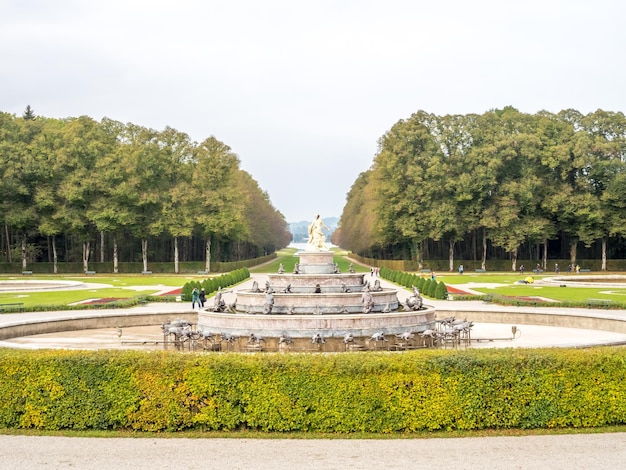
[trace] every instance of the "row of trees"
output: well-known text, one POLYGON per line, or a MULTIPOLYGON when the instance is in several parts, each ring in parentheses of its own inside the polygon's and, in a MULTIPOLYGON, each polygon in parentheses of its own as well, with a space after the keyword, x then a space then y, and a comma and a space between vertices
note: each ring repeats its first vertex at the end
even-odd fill
POLYGON ((209 272, 211 259, 217 259, 210 249, 216 241, 221 247, 222 261, 260 256, 287 245, 291 238, 284 216, 273 207, 267 195, 250 175, 239 168, 239 160, 229 147, 212 136, 197 144, 186 134, 168 127, 161 132, 130 123, 124 124, 106 118, 99 122, 85 116, 60 120, 36 117, 29 106, 22 117, 0 112, 0 221, 3 225, 2 248, 6 261, 10 262, 18 246, 24 269, 30 254, 32 260, 41 259, 41 253, 49 250, 55 273, 57 260, 75 261, 67 247, 78 242, 84 269, 88 271, 88 262, 96 241, 101 248, 101 257, 113 262, 113 270, 117 272, 121 240, 127 254, 128 247, 140 242, 143 265, 147 271, 148 240, 172 239, 171 249, 150 253, 158 261, 173 260, 177 273, 180 256, 179 240, 184 240, 183 246, 192 247, 200 241, 204 246, 203 258, 209 272), (59 253, 58 246, 66 246, 66 252, 59 253), (104 246, 110 247, 105 256, 104 246))
MULTIPOLYGON (((368 257, 423 260, 428 246, 446 246, 450 270, 454 268, 454 257, 460 242, 471 240, 470 246, 483 245, 479 256, 484 269, 489 250, 501 249, 510 257, 514 271, 521 247, 534 246, 545 270, 548 257, 559 258, 558 247, 565 246, 573 265, 576 261, 578 243, 590 248, 595 243, 601 244, 602 266, 606 269, 607 240, 622 238, 626 232, 626 119, 622 113, 599 111, 585 115, 571 109, 554 114, 543 111, 536 114, 522 113, 510 107, 481 114, 438 116, 419 111, 406 120, 399 121, 379 141, 379 150, 370 169, 359 175, 349 193, 334 241, 341 246, 368 257)), ((475 259, 465 251, 460 254, 466 259, 475 259)))

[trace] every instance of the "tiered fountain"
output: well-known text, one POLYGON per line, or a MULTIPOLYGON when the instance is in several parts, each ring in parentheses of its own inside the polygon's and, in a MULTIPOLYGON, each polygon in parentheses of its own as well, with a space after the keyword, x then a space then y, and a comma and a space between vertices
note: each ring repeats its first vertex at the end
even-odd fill
POLYGON ((227 308, 216 308, 200 311, 198 317, 198 330, 209 331, 221 335, 222 343, 227 339, 225 347, 234 350, 275 349, 341 351, 352 348, 383 348, 384 335, 399 336, 417 333, 433 328, 435 315, 434 307, 404 308, 399 304, 396 289, 382 288, 377 281, 373 286, 366 282, 364 274, 353 272, 341 273, 333 260, 333 253, 327 250, 321 228, 316 235, 315 221, 310 229, 311 237, 306 251, 298 253, 299 260, 292 273, 284 273, 281 266, 278 273, 269 275, 264 287, 255 283, 251 289, 236 290, 236 301, 227 308))

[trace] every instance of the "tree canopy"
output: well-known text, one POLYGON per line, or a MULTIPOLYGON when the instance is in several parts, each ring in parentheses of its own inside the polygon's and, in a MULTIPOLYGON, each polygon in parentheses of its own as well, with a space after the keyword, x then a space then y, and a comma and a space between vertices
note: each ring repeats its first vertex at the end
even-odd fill
POLYGON ((624 182, 626 178, 626 119, 622 113, 599 111, 585 115, 571 109, 555 114, 544 111, 534 114, 525 114, 510 106, 482 114, 437 116, 420 110, 405 120, 398 121, 379 141, 379 150, 370 169, 360 175, 349 192, 335 240, 341 246, 366 256, 411 259, 421 262, 429 256, 439 257, 446 249, 452 271, 455 254, 467 259, 481 259, 484 266, 489 251, 494 256, 509 256, 514 270, 520 249, 542 255, 544 269, 551 245, 555 256, 562 255, 554 241, 567 244, 570 258, 575 263, 578 244, 589 247, 600 240, 605 260, 607 239, 624 235, 624 182), (482 240, 482 251, 477 258, 477 240, 482 240), (466 241, 461 249, 456 244, 466 241))
POLYGON ((145 271, 149 255, 153 261, 178 261, 179 256, 188 261, 205 260, 229 261, 260 256, 286 246, 290 240, 287 223, 249 174, 241 170, 238 158, 227 145, 212 136, 199 143, 192 141, 187 134, 168 127, 160 131, 129 123, 125 124, 105 118, 98 122, 86 116, 58 120, 36 116, 29 106, 22 117, 0 112, 0 221, 3 225, 1 250, 7 262, 20 253, 23 263, 43 260, 82 261, 86 270, 94 246, 99 245, 103 254, 117 266, 118 255, 126 261, 143 261, 145 271), (203 249, 210 242, 218 249, 208 252, 203 249), (56 246, 62 246, 66 249, 59 254, 56 246), (179 240, 184 242, 179 251, 179 240))

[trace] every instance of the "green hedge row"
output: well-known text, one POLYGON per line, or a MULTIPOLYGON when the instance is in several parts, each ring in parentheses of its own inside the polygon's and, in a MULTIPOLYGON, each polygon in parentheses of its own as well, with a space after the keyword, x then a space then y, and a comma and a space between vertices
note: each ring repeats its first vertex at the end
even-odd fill
MULTIPOLYGON (((211 271, 216 273, 227 272, 246 267, 250 268, 270 261, 277 258, 277 253, 272 254, 257 258, 227 262, 211 261, 211 271)), ((195 274, 199 271, 204 271, 206 266, 205 261, 180 261, 179 266, 179 274, 195 274)), ((83 267, 82 262, 57 262, 58 274, 72 274, 83 273, 83 267)), ((119 262, 118 267, 119 274, 140 274, 143 270, 143 262, 119 262)), ((174 262, 148 262, 148 269, 155 274, 160 273, 174 274, 174 262)), ((36 274, 54 274, 54 263, 46 262, 28 263, 27 269, 36 274)), ((21 262, 0 262, 0 274, 20 274, 23 270, 21 262)), ((113 262, 99 262, 91 261, 88 268, 100 274, 113 273, 113 262)))
POLYGON ((454 351, 416 351, 403 353, 287 354, 215 354, 120 351, 44 351, 0 350, 0 428, 101 430, 106 429, 147 431, 255 429, 264 431, 371 432, 387 433, 426 430, 472 430, 503 428, 593 427, 626 423, 626 349, 604 348, 579 350, 544 349, 538 350, 501 349, 454 351))
MULTIPOLYGON (((432 260, 424 260, 421 264, 415 260, 384 260, 373 258, 368 258, 351 252, 350 256, 365 265, 370 266, 386 267, 400 271, 417 272, 421 269, 430 269, 441 273, 456 272, 459 265, 463 265, 466 274, 473 273, 475 269, 482 268, 482 262, 478 260, 468 260, 456 259, 454 263, 454 269, 450 270, 450 263, 448 259, 432 260)), ((510 259, 502 260, 486 260, 485 268, 487 272, 512 272, 512 264, 510 259)), ((590 269, 592 274, 602 274, 602 261, 598 259, 579 259, 576 263, 582 268, 590 269)), ((626 259, 607 259, 606 264, 606 272, 619 272, 626 271, 626 259)), ((571 260, 565 259, 548 259, 546 275, 554 272, 555 263, 559 265, 561 275, 566 274, 566 269, 571 260)), ((533 267, 537 264, 537 260, 529 260, 517 259, 516 266, 524 265, 528 267, 533 267)), ((532 272, 532 268, 526 270, 532 272)))
POLYGON ((238 283, 250 277, 250 271, 246 268, 240 268, 227 274, 223 274, 217 277, 206 279, 203 281, 191 281, 184 284, 181 293, 182 300, 187 301, 191 301, 191 295, 193 288, 204 288, 207 296, 214 292, 217 292, 219 288, 224 288, 238 283))
POLYGON ((379 272, 381 277, 388 280, 410 289, 414 286, 418 288, 421 294, 436 299, 445 300, 448 298, 447 287, 442 281, 438 282, 433 278, 420 276, 416 274, 393 270, 385 267, 382 267, 379 272))

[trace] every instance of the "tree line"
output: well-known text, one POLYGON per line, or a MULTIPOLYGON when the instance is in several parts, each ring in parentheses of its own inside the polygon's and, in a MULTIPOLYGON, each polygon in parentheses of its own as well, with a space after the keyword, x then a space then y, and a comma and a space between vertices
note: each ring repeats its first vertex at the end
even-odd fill
POLYGON ((529 259, 538 259, 545 270, 549 258, 569 259, 574 266, 579 249, 598 252, 602 259, 602 269, 606 269, 607 254, 624 257, 626 225, 626 120, 623 113, 599 110, 585 115, 571 108, 555 114, 544 111, 533 114, 523 113, 510 106, 480 114, 436 116, 419 110, 408 119, 399 121, 379 139, 378 151, 370 168, 359 175, 349 192, 334 240, 336 244, 367 257, 389 259, 449 259, 449 269, 453 271, 455 258, 480 260, 484 269, 487 258, 510 259, 514 271, 521 251, 529 259))
POLYGON ((161 131, 105 118, 99 122, 87 116, 63 119, 37 117, 29 106, 21 117, 0 111, 0 222, 3 226, 0 253, 8 263, 19 256, 24 270, 29 262, 52 261, 57 273, 57 261, 81 261, 86 272, 90 258, 113 262, 113 271, 117 273, 119 260, 143 262, 144 271, 148 270, 148 258, 154 261, 173 261, 175 272, 179 270, 179 261, 204 261, 209 272, 211 260, 228 261, 258 257, 286 246, 291 238, 284 216, 273 207, 267 193, 261 190, 251 175, 241 169, 238 158, 227 145, 212 136, 198 143, 184 133, 168 127, 161 131))

